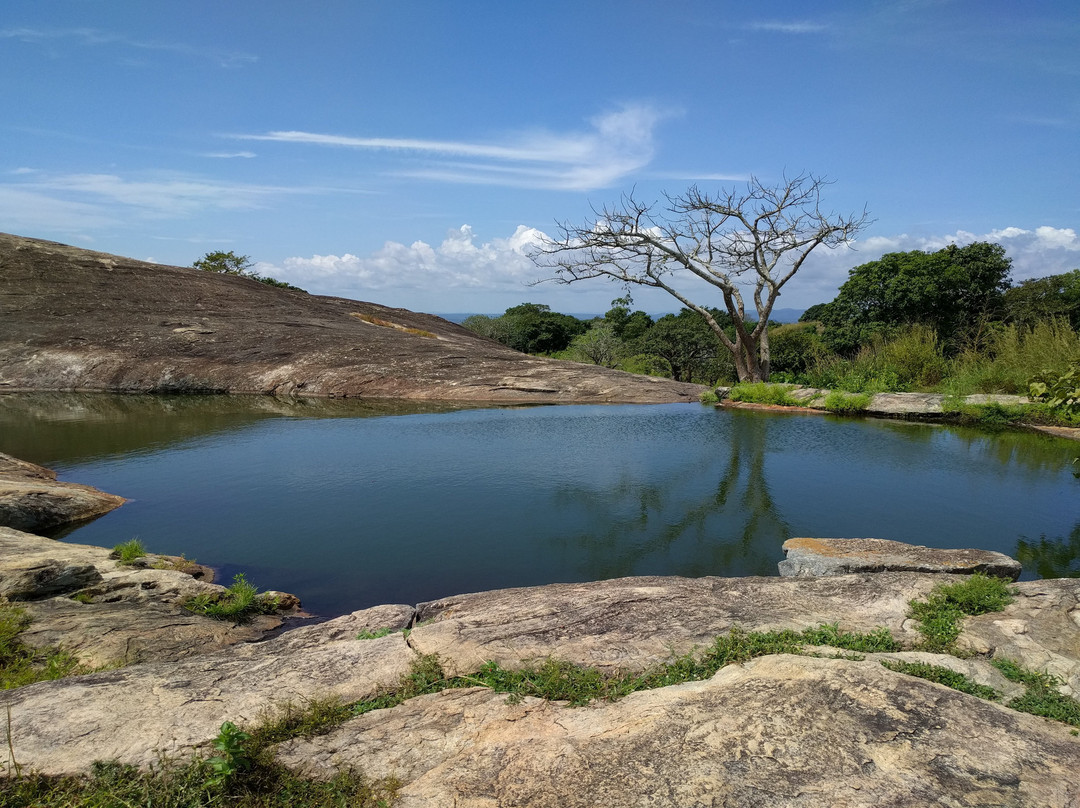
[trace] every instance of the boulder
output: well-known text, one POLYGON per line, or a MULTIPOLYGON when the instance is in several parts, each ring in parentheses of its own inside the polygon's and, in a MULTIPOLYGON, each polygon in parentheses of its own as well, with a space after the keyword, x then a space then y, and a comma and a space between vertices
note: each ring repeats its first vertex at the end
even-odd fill
POLYGON ((92 519, 118 507, 126 501, 123 497, 105 493, 89 486, 57 481, 55 473, 43 467, 0 453, 0 525, 27 531, 45 530, 64 524, 92 519))
POLYGON ((816 807, 929 805, 1074 806, 1080 803, 1080 742, 1067 728, 921 680, 888 671, 874 661, 858 662, 777 655, 722 669, 709 680, 635 693, 617 702, 577 708, 530 698, 511 704, 505 695, 478 688, 442 692, 364 715, 319 738, 287 742, 278 749, 278 760, 300 772, 327 778, 350 766, 374 776, 392 774, 400 780, 399 808, 487 808, 506 805, 527 806, 788 806, 816 807))
POLYGON ((875 538, 841 539, 827 538, 791 538, 782 545, 786 558, 778 564, 780 576, 825 576, 892 571, 963 574, 978 572, 1014 580, 1018 578, 1022 570, 1020 563, 1002 553, 972 549, 940 549, 875 538))

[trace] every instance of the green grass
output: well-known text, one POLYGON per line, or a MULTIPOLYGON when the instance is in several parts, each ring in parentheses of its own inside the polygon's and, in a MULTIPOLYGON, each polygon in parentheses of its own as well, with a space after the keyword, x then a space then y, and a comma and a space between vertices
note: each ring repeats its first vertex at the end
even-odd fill
POLYGON ((917 621, 919 632, 924 636, 919 650, 948 653, 953 651, 960 634, 962 621, 965 615, 975 615, 1003 610, 1013 599, 1013 591, 1006 580, 976 572, 963 581, 957 583, 937 586, 924 601, 913 600, 909 602, 910 616, 917 621))
POLYGON ((801 406, 800 402, 790 397, 790 392, 795 385, 773 384, 759 382, 757 383, 740 383, 732 387, 729 396, 731 400, 740 402, 787 406, 801 406))
POLYGON ((17 636, 31 623, 24 610, 0 599, 0 690, 15 688, 40 681, 53 680, 85 671, 78 658, 62 648, 35 649, 22 643, 17 636))
POLYGON ((147 556, 147 551, 141 542, 138 538, 134 538, 126 542, 116 545, 113 549, 111 555, 116 558, 121 565, 130 565, 138 559, 147 556))
POLYGON ((381 638, 393 633, 393 630, 389 628, 383 628, 372 631, 364 630, 358 633, 356 639, 359 640, 368 640, 381 638))
POLYGON ((1005 677, 1026 687, 1026 693, 1008 702, 1007 706, 1013 709, 1069 724, 1075 727, 1080 727, 1080 702, 1059 692, 1058 688, 1061 683, 1056 677, 1025 668, 1010 660, 1004 659, 996 659, 991 662, 1005 677))
POLYGON ((865 411, 870 403, 872 395, 867 393, 846 393, 842 391, 831 391, 826 396, 823 403, 823 408, 830 412, 849 415, 865 411))
POLYGON ((884 660, 881 664, 889 670, 917 677, 941 684, 964 693, 970 694, 989 701, 999 701, 1003 695, 993 688, 985 685, 978 684, 965 675, 945 667, 932 665, 925 663, 911 663, 899 661, 884 660))
POLYGON ((707 390, 709 391, 702 392, 699 397, 699 402, 703 404, 710 404, 714 405, 720 403, 720 398, 714 390, 707 390))
POLYGON ((228 587, 224 593, 219 595, 202 594, 188 600, 184 605, 189 611, 222 620, 233 620, 240 622, 250 619, 253 615, 273 613, 278 607, 277 598, 268 598, 259 594, 257 588, 246 580, 244 574, 237 574, 234 578, 234 583, 228 587))

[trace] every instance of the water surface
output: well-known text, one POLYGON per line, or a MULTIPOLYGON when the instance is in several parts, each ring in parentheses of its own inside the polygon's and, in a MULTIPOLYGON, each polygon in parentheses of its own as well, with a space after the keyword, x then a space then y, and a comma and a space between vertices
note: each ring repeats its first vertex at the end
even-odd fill
POLYGON ((310 611, 330 615, 381 603, 411 603, 483 589, 645 574, 710 575, 775 575, 783 541, 792 536, 879 537, 942 547, 978 547, 1023 556, 1027 577, 1076 573, 1080 554, 1080 483, 1070 473, 1078 444, 1034 433, 987 433, 925 424, 724 410, 696 405, 570 406, 505 409, 471 409, 346 401, 285 402, 263 398, 165 398, 94 396, 0 396, 0 451, 51 466, 65 478, 129 497, 128 505, 65 536, 69 540, 109 547, 136 536, 151 550, 189 556, 233 574, 242 571, 259 586, 297 593, 310 611))

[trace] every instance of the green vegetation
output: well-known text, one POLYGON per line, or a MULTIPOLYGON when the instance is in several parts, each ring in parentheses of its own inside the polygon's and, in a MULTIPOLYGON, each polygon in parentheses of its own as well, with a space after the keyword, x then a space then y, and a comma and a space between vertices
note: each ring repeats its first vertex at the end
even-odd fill
POLYGON ((840 414, 854 414, 865 411, 869 406, 871 399, 871 394, 864 394, 846 393, 842 391, 831 391, 825 397, 823 405, 827 411, 840 414))
POLYGON ((34 649, 22 643, 18 636, 31 622, 24 610, 0 598, 0 690, 14 688, 40 681, 54 680, 86 670, 74 655, 60 648, 34 649))
POLYGON ((756 383, 744 383, 738 384, 731 388, 729 396, 734 401, 772 405, 791 406, 800 406, 800 402, 794 399, 790 395, 793 385, 774 384, 760 382, 756 383))
POLYGON ((377 639, 387 636, 394 632, 389 628, 383 628, 373 631, 364 630, 358 633, 356 639, 363 640, 377 639))
POLYGON ((1060 681, 1052 676, 1027 669, 1008 659, 996 659, 991 662, 1006 678, 1024 685, 1027 689, 1025 694, 1012 700, 1007 704, 1010 708, 1066 723, 1080 728, 1080 702, 1059 692, 1060 681))
POLYGON ((979 684, 964 675, 946 667, 932 665, 925 663, 912 663, 889 660, 884 660, 881 664, 890 670, 924 679, 941 684, 964 693, 970 694, 989 701, 999 701, 1003 695, 991 687, 979 684))
POLYGON ((213 251, 205 254, 200 258, 193 262, 192 266, 197 269, 212 273, 230 275, 248 278, 273 287, 304 292, 300 288, 279 280, 269 277, 260 275, 251 269, 254 265, 249 256, 239 255, 232 251, 213 251))
POLYGON ((146 549, 138 538, 134 538, 126 542, 114 546, 111 556, 117 558, 118 562, 123 565, 131 565, 138 559, 147 556, 146 549))
POLYGON ((975 573, 959 583, 937 585, 925 601, 912 600, 909 604, 909 615, 918 622, 918 629, 924 638, 919 649, 932 652, 951 653, 960 634, 962 621, 965 615, 975 615, 1003 610, 1013 599, 1013 591, 1005 580, 980 573, 975 573))
POLYGON ((185 608, 197 614, 203 614, 217 619, 241 622, 250 619, 252 615, 273 613, 278 607, 278 598, 259 595, 257 588, 246 580, 244 574, 236 574, 234 581, 221 595, 201 594, 193 597, 184 604, 185 608))

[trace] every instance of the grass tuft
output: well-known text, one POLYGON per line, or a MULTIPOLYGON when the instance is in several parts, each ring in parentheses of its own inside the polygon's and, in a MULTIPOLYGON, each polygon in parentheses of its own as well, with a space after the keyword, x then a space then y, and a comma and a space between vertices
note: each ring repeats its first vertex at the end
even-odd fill
POLYGON ((788 384, 772 384, 764 382, 756 383, 742 383, 734 385, 730 390, 729 398, 734 401, 772 405, 789 406, 801 406, 800 402, 790 396, 790 391, 796 386, 788 384))
POLYGON ((924 601, 913 600, 909 602, 909 615, 918 622, 918 630, 924 637, 919 649, 934 652, 952 652, 961 632, 961 624, 965 615, 975 615, 1003 610, 1013 599, 1014 593, 1006 580, 981 573, 975 573, 962 582, 937 586, 924 601))
POLYGON ((841 391, 831 391, 826 396, 822 405, 827 411, 839 414, 849 415, 864 412, 869 406, 872 395, 867 393, 848 393, 841 391))
POLYGON ((35 649, 22 643, 17 636, 29 625, 30 620, 24 609, 15 606, 0 597, 0 690, 12 689, 40 681, 54 680, 86 671, 76 656, 61 648, 35 649))
POLYGON ((257 614, 270 614, 277 610, 279 603, 276 597, 269 598, 258 593, 258 589, 246 580, 244 574, 237 574, 234 578, 234 583, 228 587, 224 593, 218 595, 200 594, 188 600, 183 606, 190 611, 223 620, 234 620, 242 623, 257 614))
POLYGON ((122 565, 131 565, 138 559, 146 556, 147 552, 141 541, 137 538, 132 538, 131 540, 117 545, 112 550, 111 556, 117 559, 118 563, 122 565))

